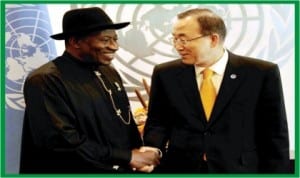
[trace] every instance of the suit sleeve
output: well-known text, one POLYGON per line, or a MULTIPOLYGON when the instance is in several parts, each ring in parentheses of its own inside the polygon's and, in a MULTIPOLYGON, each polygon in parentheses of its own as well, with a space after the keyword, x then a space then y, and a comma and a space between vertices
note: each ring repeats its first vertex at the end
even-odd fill
POLYGON ((262 172, 287 172, 289 168, 289 142, 287 121, 285 109, 284 100, 281 81, 279 70, 277 65, 271 69, 267 71, 262 90, 261 96, 258 104, 257 119, 257 132, 258 148, 260 160, 260 168, 262 172))
POLYGON ((160 150, 165 150, 166 143, 168 139, 169 135, 169 131, 172 123, 170 119, 172 116, 168 114, 170 110, 169 102, 167 100, 167 95, 161 78, 160 75, 161 69, 160 71, 158 67, 155 67, 152 77, 152 80, 150 92, 150 97, 148 109, 148 116, 145 127, 144 136, 144 144, 147 145, 156 147, 162 149, 160 150))

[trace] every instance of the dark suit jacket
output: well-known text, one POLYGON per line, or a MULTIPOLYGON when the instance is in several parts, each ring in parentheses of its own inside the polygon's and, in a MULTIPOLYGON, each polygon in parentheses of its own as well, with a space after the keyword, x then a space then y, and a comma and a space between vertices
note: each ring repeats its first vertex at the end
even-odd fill
POLYGON ((161 166, 165 172, 196 172, 199 165, 202 160, 202 154, 206 153, 209 172, 253 173, 262 172, 288 172, 289 152, 288 130, 280 74, 277 65, 264 61, 235 55, 229 52, 229 59, 221 85, 210 120, 207 124, 201 102, 196 81, 194 66, 184 64, 178 60, 156 66, 153 72, 147 122, 145 128, 144 141, 146 145, 154 146, 163 149, 168 142, 168 149, 161 166))
POLYGON ((128 165, 131 159, 131 149, 138 148, 143 144, 132 115, 128 116, 129 102, 119 74, 114 69, 109 66, 97 66, 81 62, 66 52, 62 56, 42 66, 29 75, 25 82, 24 91, 24 96, 26 103, 22 141, 20 168, 20 173, 96 173, 119 172, 132 172, 128 165), (123 118, 127 121, 131 118, 130 124, 126 124, 117 116, 107 93, 102 85, 94 73, 95 70, 101 72, 103 79, 107 88, 112 90, 116 107, 121 109, 123 118))

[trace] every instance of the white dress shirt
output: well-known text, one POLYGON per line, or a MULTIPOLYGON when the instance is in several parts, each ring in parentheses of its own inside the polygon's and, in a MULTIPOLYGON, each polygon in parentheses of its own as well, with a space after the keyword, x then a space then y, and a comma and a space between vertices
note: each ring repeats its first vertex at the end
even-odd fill
MULTIPOLYGON (((212 81, 214 86, 216 90, 217 95, 218 94, 222 81, 222 80, 224 76, 225 70, 228 60, 228 53, 226 49, 225 48, 224 53, 220 60, 217 61, 217 62, 208 68, 215 72, 214 73, 212 77, 212 81)), ((203 75, 202 72, 205 68, 204 67, 200 67, 195 65, 196 78, 199 89, 200 89, 201 84, 203 79, 203 75)))

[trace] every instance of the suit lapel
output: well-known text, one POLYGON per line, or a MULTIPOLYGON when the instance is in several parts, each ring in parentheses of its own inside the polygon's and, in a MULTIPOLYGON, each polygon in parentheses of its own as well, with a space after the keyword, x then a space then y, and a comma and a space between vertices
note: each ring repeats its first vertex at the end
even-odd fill
POLYGON ((179 85, 183 91, 185 97, 190 105, 190 106, 200 120, 205 124, 205 120, 200 118, 205 116, 203 114, 204 112, 201 103, 200 98, 199 91, 196 80, 194 65, 186 65, 182 64, 182 70, 178 73, 177 77, 179 84, 179 85))
POLYGON ((244 71, 239 68, 239 61, 236 56, 235 56, 231 53, 229 53, 229 57, 228 64, 227 64, 223 79, 213 110, 210 120, 210 121, 207 126, 209 127, 212 124, 218 119, 223 110, 231 99, 243 80, 242 80, 245 75, 244 71))

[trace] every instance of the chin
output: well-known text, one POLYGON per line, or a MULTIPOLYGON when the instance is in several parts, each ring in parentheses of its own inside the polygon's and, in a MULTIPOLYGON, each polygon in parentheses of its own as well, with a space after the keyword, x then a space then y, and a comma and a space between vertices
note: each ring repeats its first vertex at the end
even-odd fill
POLYGON ((101 64, 106 65, 110 65, 112 63, 109 61, 102 62, 104 61, 100 62, 101 64))
POLYGON ((184 59, 182 59, 182 62, 185 64, 190 64, 190 65, 194 64, 194 62, 190 60, 184 59))
POLYGON ((98 61, 102 64, 108 65, 111 64, 112 59, 108 59, 110 60, 100 60, 98 61))

